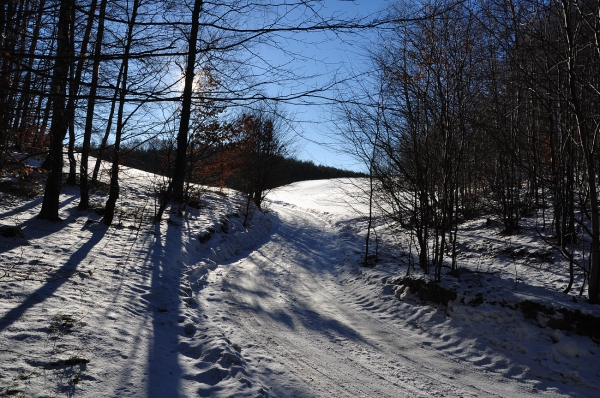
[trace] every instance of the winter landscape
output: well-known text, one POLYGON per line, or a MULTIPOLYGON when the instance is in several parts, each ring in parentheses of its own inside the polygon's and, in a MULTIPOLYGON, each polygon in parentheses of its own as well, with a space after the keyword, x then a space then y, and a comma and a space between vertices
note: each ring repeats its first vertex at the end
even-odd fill
POLYGON ((0 397, 301 397, 600 397, 600 1, 589 0, 1 0, 0 5, 0 397))
MULTIPOLYGON (((247 228, 242 225, 244 200, 237 192, 204 188, 198 208, 187 207, 183 215, 169 214, 159 224, 150 221, 156 205, 153 191, 158 177, 134 169, 122 168, 123 190, 114 227, 105 227, 96 211, 77 211, 78 189, 67 186, 61 191, 61 223, 35 219, 42 199, 3 193, 1 205, 2 226, 0 292, 0 392, 6 396, 223 397, 252 397, 547 396, 595 397, 600 390, 599 340, 557 327, 561 308, 599 318, 600 310, 576 294, 560 293, 563 262, 537 239, 532 225, 527 223, 521 234, 507 237, 485 219, 469 221, 459 228, 463 239, 459 263, 462 271, 458 278, 444 276, 444 284, 457 295, 446 303, 428 302, 402 283, 408 265, 402 242, 385 241, 384 219, 375 228, 381 228, 380 260, 373 269, 362 266, 366 224, 365 203, 359 192, 368 179, 307 181, 284 186, 269 193, 264 212, 255 211, 247 228), (521 308, 526 301, 556 309, 555 315, 539 311, 532 316, 521 308)), ((99 190, 91 199, 100 206, 105 195, 99 190)), ((424 278, 417 269, 414 280, 424 278)))

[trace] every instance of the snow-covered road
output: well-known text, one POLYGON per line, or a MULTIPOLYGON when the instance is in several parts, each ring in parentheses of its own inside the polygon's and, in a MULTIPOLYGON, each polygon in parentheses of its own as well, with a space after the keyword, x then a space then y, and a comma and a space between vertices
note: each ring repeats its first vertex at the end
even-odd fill
POLYGON ((217 324, 247 362, 249 369, 274 396, 287 397, 505 396, 510 397, 533 395, 532 387, 480 369, 430 347, 427 336, 421 331, 408 325, 392 311, 380 308, 378 302, 385 299, 353 287, 343 271, 344 253, 339 249, 337 231, 316 212, 279 202, 271 204, 279 219, 273 228, 270 238, 244 258, 220 267, 209 276, 207 287, 202 292, 200 301, 201 311, 211 324, 217 324))
MULTIPOLYGON (((460 263, 474 271, 483 263, 490 272, 465 275, 460 283, 445 276, 447 286, 457 288, 457 299, 445 306, 423 303, 399 282, 408 271, 403 243, 391 241, 380 218, 381 260, 374 269, 361 267, 366 224, 359 180, 325 180, 291 184, 270 193, 266 213, 256 212, 249 227, 243 226, 243 198, 234 192, 205 191, 201 209, 189 208, 182 217, 174 209, 162 223, 145 223, 151 216, 151 179, 144 173, 128 168, 129 184, 121 199, 121 222, 107 229, 96 212, 76 210, 78 190, 68 186, 62 193, 62 223, 50 223, 36 219, 41 200, 0 196, 3 223, 21 232, 15 237, 0 237, 0 395, 92 397, 283 397, 395 397, 544 396, 597 397, 600 390, 599 344, 593 339, 546 326, 547 316, 533 321, 514 308, 522 297, 596 314, 596 307, 541 285, 561 263, 504 262, 496 253, 507 250, 493 230, 482 226, 486 220, 474 220, 464 230, 465 251, 460 263), (523 283, 518 286, 501 271, 518 266, 523 283), (470 299, 484 295, 491 301, 470 305, 470 299), (541 265, 549 270, 539 278, 541 265)), ((523 233, 518 244, 532 244, 523 233)), ((413 277, 423 277, 416 268, 413 277)))

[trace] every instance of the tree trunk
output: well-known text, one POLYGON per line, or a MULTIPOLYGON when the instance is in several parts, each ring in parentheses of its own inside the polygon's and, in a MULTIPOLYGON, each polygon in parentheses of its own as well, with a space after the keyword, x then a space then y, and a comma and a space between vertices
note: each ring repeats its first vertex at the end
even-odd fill
POLYGON ((140 4, 140 0, 134 0, 131 18, 129 24, 127 38, 123 58, 123 70, 122 83, 119 98, 119 107, 117 117, 117 122, 111 172, 111 177, 109 191, 109 197, 106 204, 103 220, 104 225, 110 226, 113 220, 115 212, 116 202, 119 196, 119 174, 120 146, 123 129, 123 116, 124 112, 128 77, 128 73, 130 53, 133 39, 133 31, 136 21, 138 10, 140 4))
POLYGON ((123 73, 124 63, 122 63, 118 74, 114 92, 111 104, 109 115, 107 119, 107 124, 103 138, 96 154, 96 161, 93 172, 92 177, 92 182, 98 182, 98 176, 104 153, 108 146, 108 141, 112 127, 112 122, 113 118, 120 92, 119 87, 121 84, 123 73))
POLYGON ((80 168, 80 190, 81 194, 78 209, 85 209, 89 208, 88 168, 90 144, 92 132, 97 90, 98 86, 102 45, 104 30, 104 23, 107 0, 102 0, 100 6, 98 18, 98 24, 96 36, 96 42, 94 48, 94 57, 90 87, 89 98, 88 98, 86 118, 82 148, 80 168))
POLYGON ((71 95, 68 102, 67 108, 70 114, 69 127, 69 151, 68 151, 70 166, 70 170, 67 182, 69 184, 76 184, 76 174, 77 170, 75 156, 74 157, 75 135, 75 111, 77 104, 77 97, 78 93, 85 60, 86 60, 87 50, 94 21, 95 13, 97 5, 97 0, 93 0, 90 5, 88 12, 88 18, 81 46, 77 64, 73 65, 72 82, 70 86, 70 91, 71 95))
POLYGON ((62 181, 63 153, 63 142, 68 126, 67 116, 65 112, 68 72, 69 74, 69 63, 73 54, 69 53, 72 34, 71 27, 71 20, 74 10, 75 0, 66 0, 61 3, 58 25, 57 50, 54 68, 52 87, 52 107, 53 111, 51 127, 50 158, 48 176, 41 211, 37 217, 53 221, 59 221, 59 204, 62 181))
POLYGON ((173 179, 172 180, 173 188, 172 193, 174 201, 178 203, 182 202, 184 198, 184 182, 188 141, 188 134, 192 102, 193 85, 195 74, 195 64, 198 51, 197 47, 199 24, 199 19, 203 4, 203 0, 195 0, 192 12, 192 20, 190 36, 188 47, 187 60, 183 93, 182 98, 182 106, 180 122, 177 138, 177 147, 173 179))

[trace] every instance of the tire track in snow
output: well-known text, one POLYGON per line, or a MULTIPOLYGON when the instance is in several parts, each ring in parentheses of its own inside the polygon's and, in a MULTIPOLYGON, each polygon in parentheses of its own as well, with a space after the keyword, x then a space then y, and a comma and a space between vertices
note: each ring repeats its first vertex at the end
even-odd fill
MULTIPOLYGON (((331 347, 327 347, 327 333, 324 338, 317 333, 312 333, 306 330, 293 332, 295 338, 290 338, 288 329, 277 325, 269 324, 277 329, 265 333, 265 326, 269 321, 263 318, 249 307, 241 306, 242 311, 236 315, 240 326, 246 333, 252 337, 253 344, 259 346, 263 352, 260 356, 270 358, 291 373, 285 376, 299 379, 304 393, 299 396, 313 396, 307 392, 312 391, 319 396, 351 397, 362 396, 368 397, 375 396, 363 387, 346 383, 348 378, 356 378, 355 374, 367 373, 366 377, 375 379, 379 377, 369 369, 356 362, 352 364, 352 372, 344 372, 337 369, 328 368, 322 365, 332 362, 329 360, 331 347), (299 340, 304 342, 307 344, 299 344, 299 340)), ((263 301, 263 310, 268 310, 271 306, 263 301)), ((228 275, 234 278, 241 278, 242 274, 228 275)), ((412 396, 418 395, 418 391, 414 390, 412 396)), ((265 380, 265 384, 272 384, 269 380, 265 380)), ((331 353, 341 355, 340 351, 331 353)), ((230 299, 235 300, 232 293, 230 299)), ((289 396, 285 393, 280 396, 289 396)), ((296 396, 297 390, 292 396, 296 396)))
POLYGON ((229 303, 228 324, 244 347, 244 354, 264 384, 272 386, 271 394, 283 396, 446 396, 528 396, 530 392, 528 385, 503 378, 499 375, 482 371, 446 354, 423 348, 428 336, 399 320, 372 298, 350 299, 351 288, 339 283, 334 264, 343 262, 343 254, 336 248, 336 232, 315 214, 286 206, 276 206, 282 221, 274 230, 270 241, 244 259, 229 267, 211 285, 214 290, 226 285, 224 296, 229 303))
POLYGON ((202 293, 207 299, 206 313, 212 315, 213 322, 230 338, 240 344, 250 372, 265 386, 270 386, 269 396, 325 397, 388 396, 461 396, 465 397, 484 396, 554 396, 552 391, 533 392, 531 385, 476 366, 450 352, 435 350, 431 343, 432 336, 398 316, 392 302, 379 297, 376 290, 366 290, 364 284, 376 282, 367 280, 346 259, 340 248, 340 237, 337 228, 317 213, 291 205, 272 205, 280 218, 267 241, 244 258, 219 268, 219 272, 212 273, 210 283, 202 293))

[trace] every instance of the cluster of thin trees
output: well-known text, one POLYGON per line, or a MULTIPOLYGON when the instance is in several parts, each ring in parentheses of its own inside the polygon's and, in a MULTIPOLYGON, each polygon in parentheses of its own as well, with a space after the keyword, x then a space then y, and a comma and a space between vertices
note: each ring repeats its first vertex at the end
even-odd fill
MULTIPOLYGON (((274 99, 283 102, 318 95, 324 88, 303 86, 304 78, 293 65, 273 63, 262 51, 293 53, 286 45, 296 35, 335 30, 348 30, 367 26, 359 20, 342 20, 322 15, 323 2, 312 0, 283 0, 279 2, 238 0, 203 1, 141 0, 7 0, 0 3, 0 169, 9 168, 10 153, 18 152, 46 156, 43 167, 48 171, 46 189, 39 218, 58 221, 60 189, 63 182, 63 163, 64 145, 68 141, 69 183, 79 183, 81 190, 80 210, 90 207, 89 185, 98 179, 99 161, 92 170, 89 156, 111 159, 110 185, 104 218, 104 224, 111 225, 119 195, 119 165, 129 144, 164 135, 170 137, 173 144, 168 186, 163 203, 185 201, 186 178, 191 178, 208 146, 225 146, 237 141, 249 154, 271 149, 277 155, 284 154, 275 130, 273 98, 269 99, 265 93, 270 85, 284 86, 291 81, 294 88, 274 99), (222 124, 224 114, 237 114, 239 119, 222 124), (260 109, 264 112, 242 111, 238 107, 260 109), (272 140, 269 148, 263 141, 266 137, 272 140)), ((248 198, 259 205, 264 193, 256 184, 263 176, 248 177, 248 198)), ((256 169, 256 159, 246 161, 249 167, 256 169)))
POLYGON ((409 10, 406 5, 399 6, 395 12, 421 14, 413 23, 397 24, 393 30, 384 33, 381 46, 373 55, 376 76, 367 101, 345 105, 346 136, 353 144, 353 151, 365 160, 376 182, 373 196, 400 226, 410 230, 417 248, 420 267, 440 280, 443 266, 457 267, 458 226, 461 221, 491 211, 501 219, 506 235, 518 231, 522 217, 544 210, 549 221, 539 227, 551 232, 551 241, 569 261, 567 293, 572 288, 575 274, 582 275, 588 285, 589 301, 599 303, 600 267, 600 227, 597 181, 600 163, 600 2, 587 0, 479 0, 460 2, 445 0, 429 0, 420 4, 421 10, 409 10))

